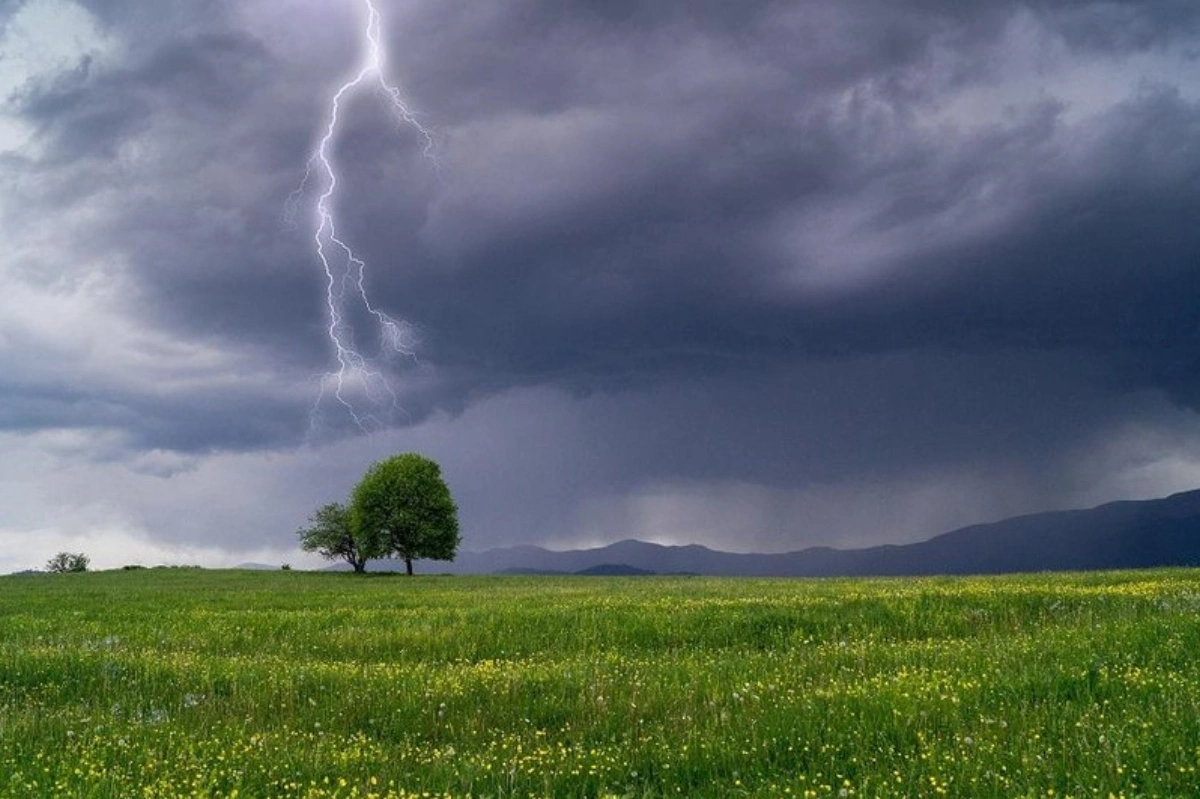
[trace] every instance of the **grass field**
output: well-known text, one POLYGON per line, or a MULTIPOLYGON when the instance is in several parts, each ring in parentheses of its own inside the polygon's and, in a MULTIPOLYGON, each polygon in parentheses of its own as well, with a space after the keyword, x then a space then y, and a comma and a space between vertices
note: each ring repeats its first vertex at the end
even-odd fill
POLYGON ((807 581, 686 578, 467 578, 155 570, 0 579, 0 797, 795 796, 1198 796, 1200 789, 1200 571, 1183 571, 958 579, 807 581))

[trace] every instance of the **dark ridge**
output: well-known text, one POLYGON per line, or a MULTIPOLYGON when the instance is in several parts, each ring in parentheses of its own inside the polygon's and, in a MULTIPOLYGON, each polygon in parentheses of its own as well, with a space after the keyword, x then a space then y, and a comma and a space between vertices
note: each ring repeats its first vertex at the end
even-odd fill
MULTIPOLYGON (((509 573, 576 573, 618 564, 642 571, 669 574, 748 576, 887 576, 953 574, 994 574, 1023 572, 1115 569, 1200 565, 1200 491, 1190 491, 1155 500, 1113 502, 1091 509, 1041 513, 962 528, 918 543, 845 550, 821 547, 776 554, 723 553, 700 545, 664 546, 629 539, 596 549, 555 551, 529 546, 460 553, 456 562, 437 568, 463 574, 509 573)), ((371 569, 397 568, 382 561, 371 569)))

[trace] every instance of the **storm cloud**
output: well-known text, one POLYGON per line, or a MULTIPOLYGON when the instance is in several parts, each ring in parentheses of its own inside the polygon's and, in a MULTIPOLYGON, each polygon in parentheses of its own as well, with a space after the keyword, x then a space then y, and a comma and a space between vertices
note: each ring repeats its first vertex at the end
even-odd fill
POLYGON ((338 229, 363 257, 375 302, 420 331, 416 358, 384 362, 404 409, 369 437, 327 407, 315 426, 310 414, 330 359, 321 279, 304 213, 287 220, 287 197, 299 186, 331 95, 359 58, 362 4, 300 0, 135 4, 121 0, 0 2, 0 354, 0 435, 6 441, 0 528, 7 551, 78 540, 120 551, 185 552, 207 562, 288 555, 295 527, 320 502, 341 498, 372 458, 416 448, 440 459, 463 509, 465 545, 602 543, 627 537, 761 550, 903 541, 1014 513, 1170 493, 1200 480, 1200 225, 1200 7, 1190 2, 881 2, 413 2, 380 0, 390 71, 435 137, 436 166, 423 153, 424 141, 368 92, 350 101, 336 151, 342 170, 338 229))

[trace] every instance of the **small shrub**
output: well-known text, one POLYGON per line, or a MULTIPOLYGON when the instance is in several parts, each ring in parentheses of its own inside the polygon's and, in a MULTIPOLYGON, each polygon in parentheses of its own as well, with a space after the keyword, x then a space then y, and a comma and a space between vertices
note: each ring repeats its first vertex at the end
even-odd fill
POLYGON ((47 562, 46 568, 48 572, 60 574, 65 573, 81 573, 87 571, 90 561, 87 555, 80 553, 59 552, 47 562))

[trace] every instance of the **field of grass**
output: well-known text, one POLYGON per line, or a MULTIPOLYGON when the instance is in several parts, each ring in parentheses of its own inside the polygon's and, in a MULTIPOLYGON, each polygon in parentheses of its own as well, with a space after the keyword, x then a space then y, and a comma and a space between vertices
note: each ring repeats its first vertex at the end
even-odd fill
POLYGON ((156 570, 0 579, 0 797, 816 796, 1197 796, 1200 777, 1200 572, 1185 570, 996 578, 895 580, 729 580, 698 578, 469 578, 156 570))

